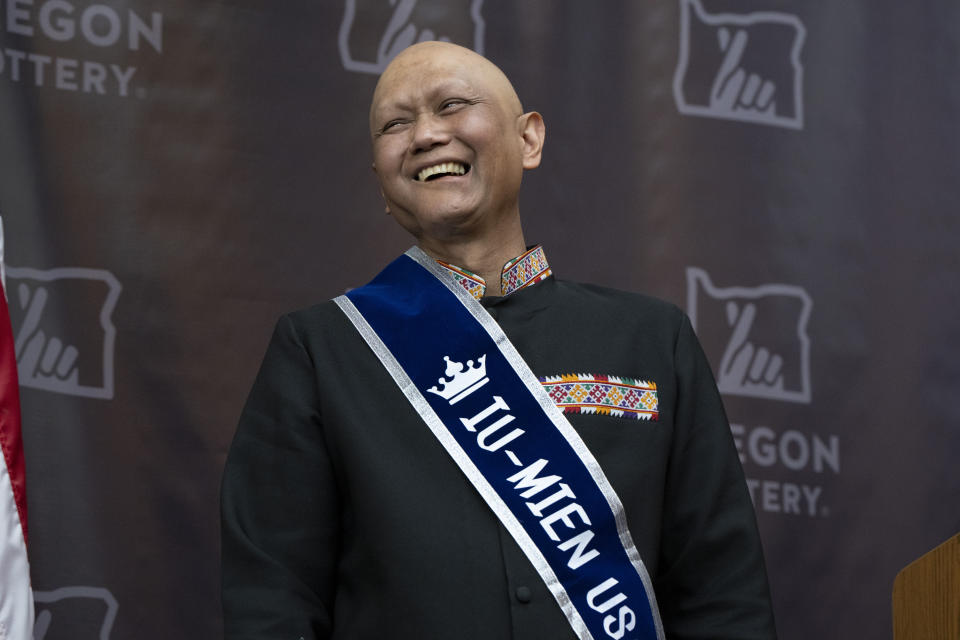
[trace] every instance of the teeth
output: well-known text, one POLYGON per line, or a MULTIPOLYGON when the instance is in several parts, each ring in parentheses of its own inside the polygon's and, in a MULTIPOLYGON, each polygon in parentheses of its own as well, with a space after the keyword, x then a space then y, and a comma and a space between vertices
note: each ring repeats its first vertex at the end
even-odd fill
POLYGON ((430 177, 437 174, 445 174, 464 175, 467 171, 463 164, 455 162, 446 162, 425 168, 418 173, 417 178, 418 181, 425 181, 430 177))

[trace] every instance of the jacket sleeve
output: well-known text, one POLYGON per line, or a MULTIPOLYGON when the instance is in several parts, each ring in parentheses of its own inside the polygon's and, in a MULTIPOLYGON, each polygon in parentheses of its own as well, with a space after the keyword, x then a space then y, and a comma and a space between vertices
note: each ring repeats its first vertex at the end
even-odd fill
POLYGON ((776 637, 765 567, 754 511, 715 381, 688 319, 684 314, 677 338, 674 353, 677 388, 674 433, 667 473, 659 566, 656 588, 667 637, 673 639, 770 639, 776 637))
POLYGON ((329 638, 332 623, 338 532, 338 501, 334 478, 324 441, 315 366, 290 317, 285 316, 278 323, 243 412, 226 461, 221 491, 222 584, 225 636, 228 640, 261 640, 273 638, 310 639, 329 638))

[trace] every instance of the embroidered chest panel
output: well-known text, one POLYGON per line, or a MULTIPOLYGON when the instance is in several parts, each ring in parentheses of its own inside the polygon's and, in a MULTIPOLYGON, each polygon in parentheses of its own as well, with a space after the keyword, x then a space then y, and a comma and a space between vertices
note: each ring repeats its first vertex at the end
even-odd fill
POLYGON ((659 412, 656 383, 629 378, 596 374, 567 374, 565 375, 541 377, 539 380, 555 404, 566 413, 597 414, 645 420, 657 420, 659 412))

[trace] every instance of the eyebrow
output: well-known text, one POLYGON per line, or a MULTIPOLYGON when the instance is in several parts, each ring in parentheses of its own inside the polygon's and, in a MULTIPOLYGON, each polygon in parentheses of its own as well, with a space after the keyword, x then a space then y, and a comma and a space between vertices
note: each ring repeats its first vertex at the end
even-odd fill
MULTIPOLYGON (((457 78, 450 78, 442 80, 431 86, 429 86, 425 92, 429 99, 433 100, 446 93, 465 94, 479 94, 472 84, 457 78)), ((381 102, 373 113, 379 117, 383 110, 412 111, 412 100, 408 94, 395 101, 390 103, 381 102)))

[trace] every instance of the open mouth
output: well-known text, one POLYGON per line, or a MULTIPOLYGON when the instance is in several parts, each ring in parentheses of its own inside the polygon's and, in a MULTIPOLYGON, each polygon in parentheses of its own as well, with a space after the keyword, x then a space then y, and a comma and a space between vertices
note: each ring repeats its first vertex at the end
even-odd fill
POLYGON ((456 176, 461 176, 467 173, 470 169, 469 165, 457 162, 444 162, 424 168, 415 177, 416 181, 425 182, 435 180, 443 177, 456 176))

